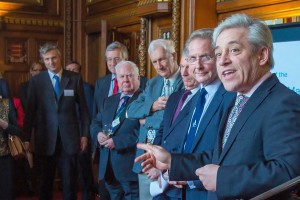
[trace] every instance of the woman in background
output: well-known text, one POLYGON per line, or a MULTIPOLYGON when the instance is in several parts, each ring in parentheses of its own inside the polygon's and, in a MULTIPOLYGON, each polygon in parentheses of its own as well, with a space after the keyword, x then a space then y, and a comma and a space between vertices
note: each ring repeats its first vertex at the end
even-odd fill
POLYGON ((15 181, 14 183, 15 177, 15 167, 16 163, 9 151, 8 144, 8 134, 20 136, 21 133, 18 127, 17 122, 16 112, 10 94, 9 88, 6 80, 0 78, 0 191, 1 189, 0 196, 0 200, 10 200, 14 199, 15 181))

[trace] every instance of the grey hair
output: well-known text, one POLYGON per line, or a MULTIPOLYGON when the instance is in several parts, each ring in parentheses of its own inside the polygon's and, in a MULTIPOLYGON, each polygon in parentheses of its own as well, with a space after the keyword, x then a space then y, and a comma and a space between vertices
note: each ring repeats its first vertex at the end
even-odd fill
POLYGON ((57 45, 57 44, 50 42, 45 43, 43 46, 41 46, 39 50, 40 56, 42 59, 43 57, 43 55, 52 50, 54 50, 58 53, 59 57, 61 57, 61 53, 57 45))
POLYGON ((125 60, 121 61, 115 66, 116 73, 118 73, 119 69, 122 65, 129 64, 134 70, 135 75, 139 76, 139 70, 137 66, 134 62, 130 61, 123 61, 125 60))
POLYGON ((152 43, 149 44, 148 51, 149 56, 157 47, 161 47, 170 55, 175 52, 175 43, 171 40, 161 39, 157 39, 150 42, 152 43))
POLYGON ((109 51, 113 51, 117 49, 119 49, 120 50, 122 55, 122 59, 127 60, 128 60, 128 52, 127 47, 123 44, 117 41, 115 41, 113 42, 107 46, 106 51, 106 52, 109 51))
POLYGON ((213 31, 213 29, 207 28, 202 28, 204 29, 199 29, 192 32, 186 42, 185 47, 187 50, 188 55, 189 53, 188 47, 191 42, 196 39, 210 39, 208 40, 212 41, 213 31))
POLYGON ((189 48, 185 47, 182 52, 182 57, 188 57, 189 53, 188 49, 189 48))
POLYGON ((213 36, 213 44, 214 48, 216 45, 216 41, 221 32, 227 29, 234 28, 239 28, 241 27, 249 29, 247 38, 249 43, 253 46, 253 51, 257 51, 258 49, 262 47, 266 47, 268 48, 270 52, 268 60, 270 65, 270 69, 273 68, 274 64, 273 51, 273 43, 272 36, 271 32, 269 28, 263 21, 253 18, 250 17, 244 14, 235 14, 230 17, 226 19, 217 26, 214 31, 213 36))

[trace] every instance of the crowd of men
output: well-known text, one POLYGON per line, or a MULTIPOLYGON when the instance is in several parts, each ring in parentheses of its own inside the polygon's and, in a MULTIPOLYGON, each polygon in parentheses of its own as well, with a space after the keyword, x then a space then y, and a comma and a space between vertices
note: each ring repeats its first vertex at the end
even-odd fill
MULTIPOLYGON (((78 62, 70 62, 65 70, 62 65, 61 53, 55 44, 47 43, 41 47, 40 54, 47 70, 31 78, 28 88, 24 129, 25 148, 29 150, 31 138, 34 132, 35 157, 38 161, 40 177, 39 199, 52 199, 53 183, 57 167, 63 184, 63 199, 76 199, 76 176, 79 171, 83 192, 82 199, 89 199, 93 186, 91 170, 90 150, 99 156, 98 185, 101 200, 136 199, 172 200, 189 199, 249 199, 300 175, 300 96, 283 85, 270 71, 274 65, 272 37, 269 28, 261 21, 242 14, 235 14, 223 21, 214 29, 200 29, 192 32, 187 40, 178 66, 178 57, 172 40, 158 39, 151 41, 148 48, 148 55, 158 75, 149 80, 139 74, 138 65, 128 60, 127 48, 119 42, 112 42, 106 49, 105 58, 110 74, 96 80, 95 90, 82 81, 80 74, 81 67, 78 62)), ((279 194, 278 199, 285 199, 290 191, 279 194)))

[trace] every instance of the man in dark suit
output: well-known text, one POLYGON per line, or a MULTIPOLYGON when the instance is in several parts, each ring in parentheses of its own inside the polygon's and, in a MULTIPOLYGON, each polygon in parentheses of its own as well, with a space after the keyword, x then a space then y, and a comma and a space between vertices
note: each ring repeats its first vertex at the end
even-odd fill
MULTIPOLYGON (((209 150, 213 149, 217 137, 218 125, 224 112, 228 108, 229 104, 235 97, 235 93, 228 93, 226 91, 218 78, 214 59, 213 59, 212 37, 213 29, 199 29, 201 30, 194 31, 187 40, 186 45, 188 57, 186 58, 190 74, 200 83, 201 89, 206 91, 205 98, 205 102, 203 106, 202 114, 195 118, 196 112, 199 112, 196 107, 198 101, 202 98, 200 89, 197 94, 194 102, 189 111, 190 114, 188 118, 187 126, 181 126, 179 130, 183 137, 176 136, 172 141, 177 141, 179 149, 177 152, 171 151, 165 144, 160 145, 171 153, 198 153, 205 150, 209 150), (195 124, 195 120, 197 120, 195 127, 195 134, 192 143, 188 143, 188 138, 191 133, 192 125, 195 124)), ((202 185, 200 181, 189 181, 180 183, 186 186, 186 199, 207 199, 207 192, 202 185)), ((173 137, 170 134, 169 140, 173 137)))
MULTIPOLYGON (((46 43, 40 49, 40 54, 48 70, 41 73, 31 79, 29 87, 27 108, 24 126, 26 141, 30 141, 31 131, 35 129, 35 151, 36 157, 39 163, 41 184, 39 194, 39 199, 52 199, 52 193, 56 167, 58 167, 62 183, 64 199, 76 199, 76 191, 75 184, 77 157, 79 151, 83 151, 87 148, 89 129, 89 119, 88 112, 83 91, 82 80, 79 74, 62 69, 61 54, 57 46, 51 43, 46 43), (78 119, 77 108, 79 108, 79 114, 82 128, 79 124, 78 119)), ((28 142, 26 142, 26 149, 30 148, 28 142)))
MULTIPOLYGON (((95 118, 101 111, 103 104, 104 99, 114 94, 119 93, 118 85, 116 77, 116 72, 115 67, 120 61, 124 60, 128 60, 128 51, 125 45, 117 41, 115 41, 108 45, 106 49, 105 56, 107 66, 110 74, 106 75, 103 77, 97 79, 95 84, 95 88, 93 108, 93 118, 95 118)), ((103 200, 109 200, 109 194, 105 189, 105 185, 103 181, 99 181, 98 185, 98 192, 103 200)), ((140 88, 143 90, 145 87, 148 79, 146 77, 140 76, 140 88)), ((95 148, 91 150, 95 153, 95 148)))
POLYGON ((99 180, 105 180, 105 184, 111 199, 117 200, 128 199, 139 199, 138 177, 132 170, 132 166, 134 162, 139 126, 139 121, 127 119, 125 115, 126 108, 129 103, 136 99, 140 92, 139 85, 140 85, 138 68, 132 61, 121 61, 116 66, 116 74, 121 92, 105 99, 103 103, 102 110, 92 122, 91 127, 91 135, 95 144, 101 145, 99 167, 99 180), (108 124, 112 126, 112 134, 107 136, 104 132, 104 125, 108 125, 108 124))
MULTIPOLYGON (((148 51, 151 61, 158 74, 158 75, 147 82, 146 88, 137 99, 128 106, 127 113, 127 117, 131 119, 139 119, 141 124, 138 141, 142 143, 152 143, 158 130, 159 130, 160 124, 163 118, 164 109, 169 95, 173 92, 183 89, 183 85, 179 67, 177 63, 177 55, 174 48, 174 44, 171 40, 158 39, 152 41, 149 46, 148 51)), ((139 174, 140 194, 140 199, 152 199, 149 190, 151 181, 158 178, 159 174, 156 173, 156 170, 151 170, 145 173, 146 174, 141 173, 142 168, 141 168, 140 164, 134 164, 133 171, 139 174)), ((144 151, 137 150, 136 156, 142 155, 144 151)))
MULTIPOLYGON (((137 146, 149 152, 135 160, 139 161, 145 160, 143 164, 146 170, 154 165, 160 169, 170 169, 170 180, 190 180, 199 178, 208 192, 208 199, 249 199, 300 175, 300 114, 299 95, 285 87, 270 70, 274 64, 272 52, 273 48, 271 32, 267 26, 261 21, 254 19, 242 14, 238 14, 230 17, 221 23, 214 31, 213 43, 215 48, 215 52, 218 74, 226 90, 239 92, 232 109, 228 109, 221 121, 217 141, 214 150, 185 156, 173 154, 171 155, 159 147, 140 144, 137 146)), ((274 198, 281 199, 289 199, 288 194, 284 193, 274 198)))
MULTIPOLYGON (((93 198, 94 188, 93 180, 91 155, 91 149, 90 142, 88 142, 88 147, 84 150, 86 151, 81 151, 78 156, 78 168, 80 183, 82 196, 82 200, 94 199, 93 198)), ((84 81, 83 82, 83 89, 85 98, 89 112, 89 117, 92 118, 93 99, 94 95, 94 86, 84 81)), ((65 66, 66 70, 72 71, 80 74, 81 72, 81 64, 75 61, 71 61, 65 66)), ((79 123, 81 123, 80 120, 79 123)))
MULTIPOLYGON (((190 108, 198 90, 200 89, 199 84, 195 79, 192 73, 190 73, 189 66, 187 60, 188 54, 187 49, 185 49, 181 58, 180 63, 180 70, 183 83, 184 83, 185 89, 175 92, 171 94, 167 102, 160 128, 154 140, 153 144, 159 145, 165 148, 169 152, 174 153, 178 153, 182 152, 182 142, 185 138, 185 131, 188 127, 190 119, 190 108)), ((173 186, 169 185, 162 194, 154 197, 153 199, 181 199, 182 197, 181 189, 176 188, 173 186)), ((161 177, 159 177, 158 181, 161 181, 161 177)))
MULTIPOLYGON (((93 117, 95 117, 98 113, 103 104, 103 100, 107 97, 117 93, 121 90, 118 89, 117 83, 115 66, 121 61, 124 60, 128 60, 128 51, 125 45, 117 41, 113 42, 107 46, 105 54, 106 62, 110 74, 107 75, 96 80, 95 89, 94 104, 93 113, 93 117)), ((145 77, 141 76, 140 81, 140 88, 143 89, 146 87, 146 83, 148 79, 145 77)))

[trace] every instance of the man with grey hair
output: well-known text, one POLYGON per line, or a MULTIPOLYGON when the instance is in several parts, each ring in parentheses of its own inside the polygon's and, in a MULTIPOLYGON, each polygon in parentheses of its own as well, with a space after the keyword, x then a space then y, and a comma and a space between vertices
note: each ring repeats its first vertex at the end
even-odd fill
MULTIPOLYGON (((186 46, 188 57, 186 58, 188 66, 189 73, 200 85, 200 89, 195 96, 195 100, 189 111, 189 119, 187 127, 182 126, 180 130, 183 137, 180 141, 180 151, 174 151, 174 147, 170 152, 175 153, 175 152, 182 153, 199 153, 203 151, 212 150, 214 146, 217 136, 218 128, 215 124, 219 124, 222 116, 228 107, 230 103, 235 97, 236 93, 230 93, 225 90, 217 75, 216 63, 213 55, 212 38, 213 30, 208 28, 197 30, 191 33, 186 43, 186 46)), ((184 185, 186 189, 186 199, 207 199, 207 192, 199 180, 197 181, 192 181, 182 182, 180 184, 184 185)), ((162 147, 167 147, 164 143, 162 147)))
MULTIPOLYGON (((116 76, 116 72, 115 67, 120 61, 124 60, 128 60, 128 51, 125 45, 117 41, 113 42, 107 46, 105 54, 106 63, 110 74, 107 75, 96 80, 94 100, 93 113, 94 118, 99 111, 100 113, 100 109, 102 106, 104 98, 108 97, 119 92, 117 79, 116 76)), ((141 81, 140 88, 144 89, 146 84, 147 80, 145 77, 141 77, 141 81)))
POLYGON ((109 193, 111 199, 115 200, 132 199, 139 199, 138 179, 137 174, 132 171, 132 166, 134 162, 136 147, 136 142, 138 135, 139 125, 139 120, 131 120, 126 118, 125 115, 126 107, 134 100, 135 100, 141 91, 139 88, 140 84, 139 78, 139 72, 136 64, 130 61, 121 61, 115 66, 116 75, 121 93, 105 98, 101 109, 101 113, 92 121, 91 128, 91 135, 93 143, 100 146, 99 174, 99 180, 105 181, 105 185, 109 193), (104 126, 111 126, 111 132, 109 135, 105 134, 105 130, 104 126))
MULTIPOLYGON (((128 106, 127 113, 127 117, 131 119, 139 119, 141 124, 140 128, 138 141, 141 143, 152 143, 160 126, 163 116, 165 106, 169 95, 173 92, 183 89, 183 84, 179 67, 177 63, 177 55, 174 48, 174 42, 162 39, 158 39, 151 42, 148 49, 148 53, 151 61, 158 75, 150 80, 149 80, 145 89, 134 102, 128 106)), ((140 199, 152 199, 149 191, 150 183, 151 181, 156 179, 160 175, 152 170, 145 173, 141 173, 141 165, 136 163, 133 167, 134 172, 139 173, 140 195, 140 199)), ((141 155, 143 151, 137 149, 137 156, 141 155)))
POLYGON ((29 143, 32 131, 35 130, 34 138, 35 152, 40 168, 40 184, 39 199, 52 199, 53 186, 56 169, 58 167, 63 189, 63 198, 71 200, 76 199, 76 169, 78 152, 86 150, 88 143, 89 125, 90 121, 84 95, 82 81, 80 74, 64 70, 62 66, 62 62, 61 53, 56 44, 50 43, 46 43, 40 49, 40 54, 46 67, 48 70, 40 73, 32 78, 29 85, 28 96, 28 100, 24 127, 25 139, 26 143, 25 148, 29 150, 29 143), (78 115, 80 118, 81 124, 78 123, 78 115), (77 108, 79 108, 79 113, 77 116, 77 108))
MULTIPOLYGON (((270 69, 274 66, 273 55, 273 48, 271 32, 266 24, 261 21, 242 14, 236 14, 226 19, 214 30, 213 41, 218 74, 226 90, 238 93, 235 101, 223 116, 219 127, 218 138, 214 150, 185 156, 173 154, 171 155, 160 147, 138 144, 139 148, 149 151, 135 161, 143 161, 144 171, 154 166, 162 170, 170 169, 170 180, 183 180, 200 179, 204 186, 209 191, 208 199, 250 199, 258 195, 300 175, 300 96, 280 83, 275 74, 271 74, 270 69)), ((281 199, 289 199, 289 191, 285 191, 272 198, 281 199)))
MULTIPOLYGON (((116 71, 115 67, 119 62, 124 60, 128 60, 128 51, 125 45, 117 41, 114 41, 108 45, 106 49, 105 56, 107 67, 110 73, 109 74, 97 79, 95 84, 95 88, 93 108, 93 118, 96 118, 99 113, 100 115, 104 99, 112 95, 121 92, 118 88, 118 84, 116 76, 116 71)), ((105 200, 110 198, 106 190, 105 191, 104 183, 100 181, 98 184, 98 188, 101 198, 105 200)), ((140 80, 140 89, 144 89, 146 85, 148 79, 141 75, 140 80)), ((92 150, 95 156, 95 150, 96 150, 94 146, 92 146, 92 150)), ((95 158, 96 161, 99 158, 95 158)))

